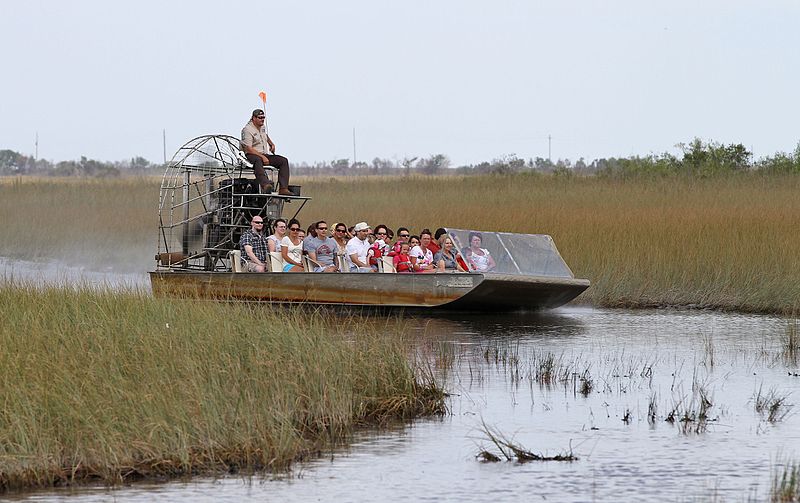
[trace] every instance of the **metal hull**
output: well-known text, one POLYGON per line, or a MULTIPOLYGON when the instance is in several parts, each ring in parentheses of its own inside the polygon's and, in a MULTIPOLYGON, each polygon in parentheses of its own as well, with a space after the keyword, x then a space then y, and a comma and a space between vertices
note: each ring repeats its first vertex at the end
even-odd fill
POLYGON ((158 296, 186 296, 225 300, 235 300, 277 303, 298 303, 352 306, 411 307, 468 310, 482 309, 491 310, 540 309, 560 306, 575 298, 590 285, 588 280, 472 273, 468 274, 374 274, 342 273, 245 273, 187 271, 155 271, 149 273, 154 294, 158 296))

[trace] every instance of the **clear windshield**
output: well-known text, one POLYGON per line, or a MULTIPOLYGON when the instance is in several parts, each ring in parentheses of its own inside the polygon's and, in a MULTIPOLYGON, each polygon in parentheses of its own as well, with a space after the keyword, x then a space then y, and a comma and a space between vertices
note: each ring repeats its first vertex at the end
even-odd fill
POLYGON ((489 273, 574 278, 573 274, 558 252, 552 238, 546 235, 520 234, 447 228, 448 233, 454 241, 455 248, 461 253, 470 270, 489 273))

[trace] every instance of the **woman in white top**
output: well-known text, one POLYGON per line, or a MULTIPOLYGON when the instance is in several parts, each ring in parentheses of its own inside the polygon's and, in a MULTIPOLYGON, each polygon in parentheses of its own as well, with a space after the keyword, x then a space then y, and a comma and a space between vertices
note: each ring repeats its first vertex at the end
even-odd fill
POLYGON ((267 237, 268 243, 268 248, 270 252, 281 252, 281 243, 282 239, 286 236, 287 228, 287 224, 285 220, 280 218, 275 221, 275 233, 267 237))
POLYGON ((467 249, 466 254, 467 263, 470 269, 480 272, 492 271, 497 265, 487 249, 481 248, 482 240, 482 235, 478 232, 470 232, 469 237, 470 247, 467 249))
POLYGON ((284 272, 303 272, 302 259, 303 241, 298 234, 301 229, 299 221, 295 219, 291 219, 288 224, 289 235, 282 238, 281 245, 281 252, 284 263, 284 272))

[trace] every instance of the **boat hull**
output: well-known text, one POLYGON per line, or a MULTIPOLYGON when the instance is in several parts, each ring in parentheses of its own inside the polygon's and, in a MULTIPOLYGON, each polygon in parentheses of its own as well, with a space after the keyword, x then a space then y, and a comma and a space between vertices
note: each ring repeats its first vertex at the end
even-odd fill
POLYGON ((156 296, 182 296, 226 300, 252 301, 274 303, 293 303, 362 306, 437 308, 463 310, 502 310, 551 308, 565 304, 576 297, 590 285, 588 280, 472 273, 468 274, 412 274, 304 273, 244 273, 189 271, 150 271, 152 289, 156 296))

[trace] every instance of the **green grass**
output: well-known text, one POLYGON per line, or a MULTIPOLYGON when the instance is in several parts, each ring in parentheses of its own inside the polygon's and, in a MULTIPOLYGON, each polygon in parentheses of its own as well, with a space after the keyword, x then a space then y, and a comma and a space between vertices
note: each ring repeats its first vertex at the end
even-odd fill
POLYGON ((793 503, 800 502, 800 463, 794 462, 790 462, 784 465, 780 465, 782 469, 781 473, 776 473, 773 478, 770 497, 770 501, 776 503, 793 503))
POLYGON ((365 323, 358 317, 333 319, 322 313, 297 309, 274 310, 263 306, 196 301, 189 299, 156 299, 139 292, 114 293, 83 290, 30 288, 23 285, 0 286, 0 404, 0 489, 61 485, 90 481, 117 483, 134 479, 244 470, 280 470, 343 439, 358 426, 412 418, 418 415, 443 413, 443 393, 426 370, 411 364, 397 325, 365 323))

